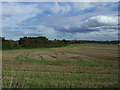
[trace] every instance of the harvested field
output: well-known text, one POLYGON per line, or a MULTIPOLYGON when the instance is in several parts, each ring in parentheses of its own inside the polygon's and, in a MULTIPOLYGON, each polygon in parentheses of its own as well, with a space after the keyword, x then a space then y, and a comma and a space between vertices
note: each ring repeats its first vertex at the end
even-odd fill
POLYGON ((106 44, 75 44, 64 47, 56 48, 51 48, 31 49, 10 50, 4 50, 2 53, 2 60, 3 72, 2 70, 3 78, 3 88, 111 88, 118 87, 118 45, 106 44))

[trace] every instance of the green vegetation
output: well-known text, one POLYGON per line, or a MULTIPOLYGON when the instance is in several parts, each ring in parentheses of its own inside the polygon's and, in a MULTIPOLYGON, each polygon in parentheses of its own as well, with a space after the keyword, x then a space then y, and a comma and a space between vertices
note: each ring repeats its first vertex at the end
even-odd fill
POLYGON ((23 48, 27 49, 36 48, 46 48, 57 47, 61 47, 66 46, 72 44, 81 44, 85 43, 84 44, 88 43, 99 44, 119 44, 119 41, 94 41, 80 40, 64 40, 66 39, 60 40, 55 40, 57 39, 53 40, 49 40, 45 37, 41 36, 37 37, 27 37, 19 38, 21 39, 17 41, 9 40, 5 40, 5 38, 0 38, 1 41, 2 39, 2 48, 3 50, 16 49, 21 49, 23 48))
POLYGON ((2 47, 3 51, 5 49, 14 49, 29 48, 43 48, 56 47, 60 47, 65 46, 69 44, 66 40, 56 40, 52 41, 54 40, 49 40, 45 37, 41 37, 43 36, 39 37, 27 37, 19 38, 21 39, 17 41, 9 40, 5 40, 5 38, 2 38, 2 47))
POLYGON ((9 40, 5 40, 3 37, 2 40, 2 49, 19 49, 20 47, 19 43, 15 41, 9 40))
MULTIPOLYGON (((44 60, 43 58, 40 60, 36 60, 28 58, 28 56, 31 54, 29 53, 25 56, 23 56, 25 57, 21 59, 21 56, 16 57, 14 61, 12 62, 15 63, 13 62, 18 63, 22 63, 27 62, 39 64, 43 64, 56 65, 67 65, 65 64, 75 65, 88 66, 113 66, 117 64, 118 63, 110 62, 102 62, 88 61, 89 62, 83 61, 66 61, 62 60, 54 61, 44 60)), ((57 58, 53 56, 51 56, 54 58, 57 58)))
POLYGON ((7 50, 3 51, 2 60, 3 58, 3 77, 3 88, 115 88, 119 87, 118 80, 118 45, 114 44, 72 44, 65 47, 57 48, 49 48, 29 49, 9 50, 7 50))

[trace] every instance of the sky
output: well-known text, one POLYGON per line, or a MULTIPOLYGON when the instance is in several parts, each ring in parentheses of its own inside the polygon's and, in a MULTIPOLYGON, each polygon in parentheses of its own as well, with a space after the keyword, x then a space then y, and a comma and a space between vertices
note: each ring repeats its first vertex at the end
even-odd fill
POLYGON ((2 2, 2 13, 0 13, 0 17, 2 17, 2 28, 1 25, 2 31, 2 37, 4 37, 7 39, 17 40, 21 37, 25 37, 26 36, 31 37, 44 36, 51 40, 57 39, 78 40, 117 40, 118 38, 118 15, 119 17, 118 10, 118 3, 116 2, 2 2))

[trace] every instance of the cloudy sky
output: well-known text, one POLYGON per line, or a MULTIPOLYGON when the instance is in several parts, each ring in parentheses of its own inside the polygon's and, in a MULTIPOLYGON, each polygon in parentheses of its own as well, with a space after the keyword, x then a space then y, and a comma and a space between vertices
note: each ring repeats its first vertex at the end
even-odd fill
POLYGON ((0 16, 2 16, 2 36, 8 39, 18 40, 20 37, 27 36, 35 37, 38 36, 45 36, 50 39, 63 39, 76 40, 74 39, 81 40, 115 40, 117 39, 119 34, 118 33, 118 3, 116 2, 17 2, 19 3, 11 2, 3 2, 2 5, 2 12, 0 16))

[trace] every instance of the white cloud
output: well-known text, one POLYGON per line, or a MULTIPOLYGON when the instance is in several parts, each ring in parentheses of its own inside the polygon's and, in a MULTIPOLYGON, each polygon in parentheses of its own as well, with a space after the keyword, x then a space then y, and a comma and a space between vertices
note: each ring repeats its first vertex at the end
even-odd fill
POLYGON ((2 28, 1 30, 2 24, 2 16, 1 18, 2 14, 2 3, 0 1, 0 38, 2 35, 2 28))
POLYGON ((115 25, 118 24, 118 17, 116 16, 96 16, 92 17, 88 20, 86 21, 89 23, 93 22, 94 23, 96 22, 100 24, 115 25))
POLYGON ((54 30, 61 32, 73 33, 77 32, 81 33, 85 33, 97 31, 101 30, 105 29, 103 30, 110 29, 115 29, 116 31, 118 22, 118 17, 116 16, 93 16, 84 21, 81 21, 81 16, 72 16, 68 17, 60 16, 48 16, 50 17, 46 17, 41 19, 35 22, 43 22, 41 23, 47 27, 52 28, 54 28, 54 30))
POLYGON ((80 3, 76 2, 71 4, 73 5, 71 6, 74 11, 77 12, 82 10, 89 9, 95 7, 94 4, 90 3, 92 2, 88 2, 84 3, 86 2, 82 2, 80 3))
MULTIPOLYGON (((7 27, 12 28, 8 30, 12 32, 11 34, 15 35, 16 31, 18 30, 22 30, 22 34, 21 32, 19 36, 26 35, 30 36, 41 35, 48 36, 49 38, 76 39, 83 39, 81 38, 88 39, 96 38, 98 39, 102 39, 110 37, 110 35, 115 36, 112 38, 116 38, 118 19, 117 15, 117 11, 112 11, 113 7, 117 4, 113 3, 92 3, 88 2, 86 3, 82 2, 80 3, 76 2, 72 3, 59 3, 56 2, 52 3, 32 3, 28 4, 24 3, 5 3, 3 4, 3 8, 4 10, 2 14, 3 16, 3 27, 7 27), (15 27, 17 28, 21 28, 19 29, 15 29, 15 27)), ((10 33, 5 33, 4 35, 7 36, 9 35, 10 37, 10 33)))
POLYGON ((37 27, 37 32, 39 32, 43 35, 50 35, 55 33, 55 30, 52 28, 47 27, 40 25, 38 26, 37 27))
POLYGON ((3 3, 2 7, 3 9, 2 15, 3 17, 3 26, 12 26, 17 25, 17 24, 22 22, 32 17, 33 17, 39 13, 40 13, 42 12, 38 9, 36 4, 31 5, 27 5, 18 3, 3 3))
POLYGON ((61 14, 68 13, 71 9, 69 5, 68 4, 64 5, 60 5, 60 4, 56 2, 56 3, 51 4, 47 4, 46 6, 49 11, 54 14, 61 14))
POLYGON ((80 25, 81 28, 84 27, 84 29, 89 29, 92 30, 90 29, 95 30, 99 30, 97 31, 101 30, 112 29, 117 30, 118 26, 118 17, 116 16, 95 16, 91 17, 88 19, 82 22, 80 25))
POLYGON ((119 2, 119 0, 3 0, 1 1, 8 2, 119 2))

